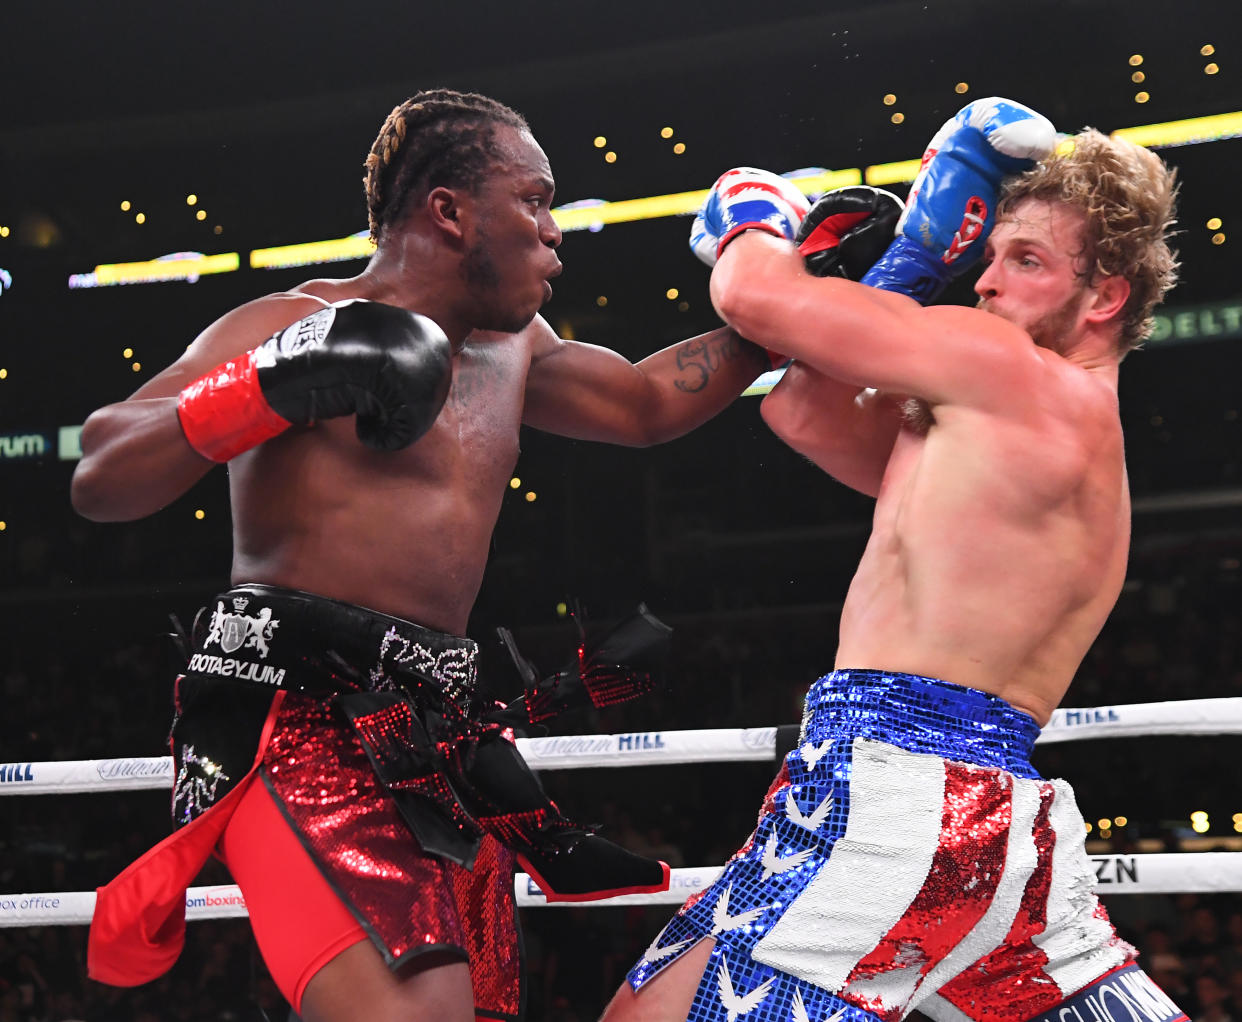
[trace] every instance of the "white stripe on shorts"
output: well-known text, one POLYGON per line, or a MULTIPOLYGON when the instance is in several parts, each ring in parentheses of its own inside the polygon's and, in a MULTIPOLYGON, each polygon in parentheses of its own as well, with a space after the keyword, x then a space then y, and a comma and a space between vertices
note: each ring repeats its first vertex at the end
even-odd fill
POLYGON ((753 959, 834 992, 840 990, 856 964, 871 951, 905 913, 924 884, 940 841, 946 767, 940 756, 911 753, 884 743, 857 737, 853 743, 850 807, 845 834, 836 842, 826 863, 752 951, 753 959))
POLYGON ((1055 780, 1055 793, 1050 819, 1056 838, 1053 856, 1046 929, 1031 939, 1049 958, 1045 970, 1066 997, 1074 993, 1125 961, 1127 946, 1114 938, 1110 923, 1094 916, 1097 900, 1094 894, 1095 874, 1085 850, 1085 826, 1070 786, 1065 781, 1055 780))

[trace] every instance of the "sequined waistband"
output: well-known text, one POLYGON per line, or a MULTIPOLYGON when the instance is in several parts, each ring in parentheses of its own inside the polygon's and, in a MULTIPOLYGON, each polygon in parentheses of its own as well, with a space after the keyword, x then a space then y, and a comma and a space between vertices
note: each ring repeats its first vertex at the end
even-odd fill
POLYGON ((472 640, 435 631, 412 622, 310 593, 257 584, 244 584, 224 592, 200 612, 195 623, 189 670, 196 674, 256 682, 277 687, 389 689, 402 685, 402 676, 416 675, 434 680, 451 699, 470 698, 477 686, 478 645, 472 640))
POLYGON ((911 751, 936 754, 949 759, 1005 769, 1019 777, 1038 778, 1028 759, 1040 729, 1034 719, 997 696, 934 678, 882 671, 849 669, 835 671, 817 680, 807 693, 802 739, 817 742, 844 734, 874 738, 911 751))

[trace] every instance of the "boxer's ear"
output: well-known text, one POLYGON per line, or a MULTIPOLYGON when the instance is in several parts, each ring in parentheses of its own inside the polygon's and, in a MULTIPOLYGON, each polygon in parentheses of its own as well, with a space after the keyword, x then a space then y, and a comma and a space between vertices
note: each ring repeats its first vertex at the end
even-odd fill
POLYGON ((1090 286, 1093 296, 1086 318, 1089 323, 1104 323, 1120 315, 1130 297, 1131 289, 1130 282, 1119 276, 1103 276, 1090 286))
POLYGON ((454 189, 442 186, 431 189, 425 201, 425 209, 434 228, 460 239, 464 233, 461 220, 462 210, 462 193, 454 189))

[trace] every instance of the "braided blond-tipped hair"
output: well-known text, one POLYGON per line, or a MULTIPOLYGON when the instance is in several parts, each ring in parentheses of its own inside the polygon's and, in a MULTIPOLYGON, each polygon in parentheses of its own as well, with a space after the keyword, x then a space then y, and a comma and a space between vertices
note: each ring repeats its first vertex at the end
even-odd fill
POLYGON ((378 243, 385 228, 399 220, 412 193, 442 186, 476 189, 501 156, 493 140, 493 127, 501 124, 528 131, 526 120, 514 110, 485 96, 443 89, 421 91, 392 110, 384 122, 364 164, 364 182, 371 238, 378 243))
POLYGON ((1084 213, 1083 247, 1079 255, 1080 277, 1091 282, 1102 276, 1118 276, 1130 282, 1131 293, 1122 311, 1121 352, 1137 347, 1153 330, 1152 312, 1176 282, 1179 263, 1168 242, 1175 221, 1176 175, 1155 154, 1142 147, 1088 128, 1074 137, 1072 150, 1055 154, 1031 170, 1005 183, 996 214, 1001 218, 1027 198, 1063 203, 1084 213))

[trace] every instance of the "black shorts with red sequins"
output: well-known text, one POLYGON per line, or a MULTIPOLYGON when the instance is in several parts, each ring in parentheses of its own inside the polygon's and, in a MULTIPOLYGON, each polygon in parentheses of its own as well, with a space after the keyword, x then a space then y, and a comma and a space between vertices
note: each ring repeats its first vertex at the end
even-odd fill
POLYGON ((427 732, 417 722, 423 711, 454 733, 471 729, 470 706, 477 680, 477 646, 473 641, 432 631, 410 622, 309 594, 259 585, 242 585, 222 594, 198 616, 186 673, 179 679, 172 742, 178 773, 173 794, 174 821, 183 825, 210 808, 248 771, 265 724, 271 724, 259 774, 251 783, 264 783, 319 871, 394 969, 427 950, 458 950, 469 963, 478 1016, 502 1019, 519 1019, 522 1008, 521 967, 513 883, 514 853, 487 835, 462 834, 455 823, 451 791, 429 761, 427 732), (342 707, 352 697, 383 708, 385 723, 404 721, 403 762, 378 764, 359 738, 358 721, 342 707), (414 836, 419 823, 444 836, 443 846, 462 854, 433 854, 414 836))

